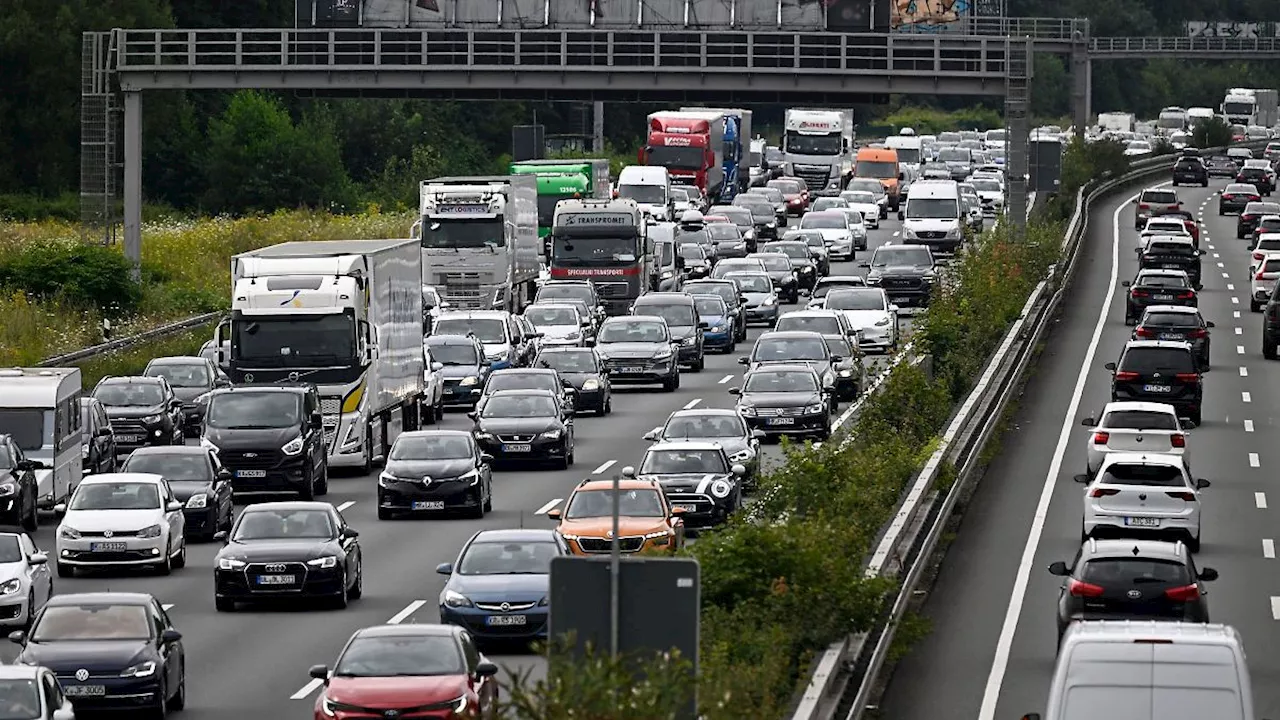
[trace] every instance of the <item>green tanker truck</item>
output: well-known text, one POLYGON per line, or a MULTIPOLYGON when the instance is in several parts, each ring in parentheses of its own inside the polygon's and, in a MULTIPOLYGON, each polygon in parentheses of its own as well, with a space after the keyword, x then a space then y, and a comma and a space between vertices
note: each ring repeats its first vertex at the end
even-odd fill
POLYGON ((537 176, 538 234, 543 243, 545 256, 556 205, 561 200, 576 198, 610 198, 611 188, 609 179, 610 165, 607 159, 566 159, 562 160, 531 160, 511 163, 508 174, 515 175, 528 174, 537 176))

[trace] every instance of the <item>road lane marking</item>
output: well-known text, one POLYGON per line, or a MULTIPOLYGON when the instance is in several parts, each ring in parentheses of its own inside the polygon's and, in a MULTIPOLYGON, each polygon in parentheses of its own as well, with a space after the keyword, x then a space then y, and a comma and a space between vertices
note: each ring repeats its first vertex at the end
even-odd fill
POLYGON ((1248 454, 1250 467, 1256 468, 1260 467, 1260 459, 1258 453, 1255 452, 1251 452, 1248 454))
POLYGON ((1241 316, 1241 312, 1238 310, 1234 311, 1233 312, 1233 317, 1238 320, 1241 316))
POLYGON ((1140 196, 1139 192, 1124 201, 1113 212, 1112 223, 1111 264, 1109 277, 1093 332, 1077 377, 1067 410, 1063 418, 1057 443, 1045 478, 1020 561, 984 692, 978 720, 994 720, 1001 689, 1009 661, 1012 646, 1026 597, 1028 583, 1054 491, 1057 486, 1068 441, 1074 433, 1080 404, 1116 294, 1119 274, 1120 214, 1140 196))
POLYGON ((335 508, 340 512, 344 512, 355 504, 356 504, 356 501, 347 501, 339 505, 335 508))
POLYGON ((167 604, 162 604, 162 609, 166 612, 170 611, 174 606, 172 602, 167 604))
MULTIPOLYGON (((1217 265, 1220 269, 1225 267, 1223 262, 1218 262, 1217 265)), ((1216 252, 1214 255, 1216 258, 1218 255, 1216 252)))
POLYGON ((726 384, 733 380, 736 376, 734 374, 730 374, 725 376, 718 381, 718 384, 726 384))
POLYGON ((1275 596, 1271 596, 1270 599, 1271 610, 1273 617, 1273 619, 1280 620, 1280 597, 1275 596))
POLYGON ((1235 327, 1234 330, 1236 335, 1242 335, 1243 331, 1241 327, 1235 327))
POLYGON ((616 460, 608 460, 592 471, 592 474, 601 474, 605 472, 617 462, 616 460))
POLYGON ((386 624, 391 625, 396 625, 400 624, 406 619, 410 617, 426 604, 426 600, 417 599, 413 601, 407 606, 387 621, 386 624))
POLYGON ((313 678, 299 690, 289 697, 292 700, 301 700, 305 699, 324 683, 322 680, 313 678))
POLYGON ((1233 296, 1231 299, 1232 304, 1239 304, 1239 298, 1233 296))
POLYGON ((1251 403, 1251 393, 1247 391, 1242 391, 1242 402, 1251 403))
POLYGON ((1267 503, 1266 494, 1263 492, 1254 492, 1255 500, 1255 504, 1258 509, 1267 509, 1267 503))
MULTIPOLYGON (((1214 252, 1212 257, 1216 258, 1220 257, 1220 253, 1214 252)), ((1224 267, 1222 263, 1218 263, 1219 268, 1220 267, 1224 267)))
POLYGON ((1254 424, 1253 420, 1247 419, 1243 421, 1244 425, 1244 431, 1248 433, 1254 432, 1254 424))
POLYGON ((1242 366, 1239 369, 1239 373, 1241 377, 1248 377, 1248 371, 1246 367, 1242 366))
POLYGON ((685 410, 690 410, 697 406, 701 402, 701 398, 695 398, 682 407, 685 410))
POLYGON ((1229 279, 1230 276, 1229 275, 1227 272, 1223 272, 1221 276, 1225 279, 1229 279))
POLYGON ((540 508, 535 511, 535 515, 545 515, 549 511, 557 506, 563 499, 557 498, 550 501, 540 508))
MULTIPOLYGON (((1226 288, 1230 291, 1234 291, 1235 289, 1234 284, 1228 283, 1226 288)), ((1225 273, 1223 277, 1227 277, 1225 273)))
POLYGON ((1275 559, 1275 547, 1273 539, 1262 539, 1263 554, 1265 559, 1275 559))
POLYGON ((1244 346, 1240 345, 1238 345, 1237 347, 1236 345, 1237 352, 1240 356, 1241 355, 1245 354, 1245 350, 1244 346))

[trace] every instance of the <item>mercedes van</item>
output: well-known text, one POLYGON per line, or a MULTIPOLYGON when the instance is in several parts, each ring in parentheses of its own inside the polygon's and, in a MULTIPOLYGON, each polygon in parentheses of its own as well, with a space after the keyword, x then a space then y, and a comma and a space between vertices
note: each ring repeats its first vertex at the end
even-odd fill
POLYGON ((661 222, 672 222, 676 221, 674 199, 670 191, 671 179, 667 168, 658 166, 626 166, 621 170, 615 189, 615 196, 630 199, 637 203, 643 213, 653 220, 661 222))
POLYGON ((950 180, 926 180, 914 182, 908 193, 904 209, 899 212, 899 218, 903 221, 902 242, 909 244, 917 244, 929 246, 935 255, 954 253, 962 243, 964 235, 964 215, 958 183, 950 180))

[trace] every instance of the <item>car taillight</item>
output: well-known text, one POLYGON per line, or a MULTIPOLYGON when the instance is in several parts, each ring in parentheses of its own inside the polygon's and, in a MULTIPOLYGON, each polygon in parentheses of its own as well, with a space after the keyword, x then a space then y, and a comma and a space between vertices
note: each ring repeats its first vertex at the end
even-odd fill
POLYGON ((1117 371, 1114 376, 1117 381, 1131 381, 1139 379, 1139 373, 1131 371, 1117 371))
POLYGON ((1090 497, 1097 498, 1112 496, 1119 494, 1119 489, 1103 488, 1094 488, 1090 493, 1090 497))
POLYGON ((1148 297, 1149 293, 1142 290, 1134 289, 1130 291, 1132 297, 1148 297))
POLYGON ((1252 214, 1244 214, 1240 216, 1242 220, 1251 221, 1257 218, 1252 214))
POLYGON ((1237 182, 1242 182, 1245 180, 1245 176, 1242 174, 1238 174, 1236 178, 1237 182))
POLYGON ((1100 597, 1106 590, 1101 586, 1083 582, 1073 578, 1069 581, 1068 590, 1071 595, 1077 597, 1100 597))
POLYGON ((1185 382, 1196 382, 1200 380, 1200 375, 1197 373, 1178 373, 1174 375, 1178 381, 1185 382))
POLYGON ((1261 197, 1258 195, 1250 195, 1248 198, 1249 201, 1253 201, 1256 202, 1261 200, 1261 197))
POLYGON ((1096 444, 1105 444, 1109 442, 1109 433, 1104 431, 1099 431, 1094 433, 1093 442, 1096 444))
POLYGON ((1144 327, 1140 327, 1135 330, 1136 337, 1147 338, 1153 338, 1157 336, 1157 333, 1153 330, 1144 327))
POLYGON ((1255 252, 1251 257, 1255 260, 1262 260, 1264 256, 1262 253, 1255 252))
POLYGON ((1171 446, 1177 448, 1185 448, 1186 444, 1185 435, 1179 433, 1171 434, 1171 446))
POLYGON ((1165 596, 1170 600, 1177 602, 1192 602, 1200 599, 1200 590, 1197 584, 1190 585, 1169 589, 1165 591, 1165 596))
POLYGON ((1178 499, 1189 502, 1193 502, 1197 499, 1193 493, 1184 491, 1172 491, 1166 493, 1167 496, 1174 499, 1178 499))
POLYGON ((1222 199, 1227 200, 1235 199, 1234 198, 1234 194, 1225 193, 1222 195, 1222 199))
POLYGON ((1193 330, 1187 334, 1187 337, 1194 339, 1198 339, 1205 338, 1208 336, 1207 330, 1203 328, 1193 330))
POLYGON ((1195 297, 1194 291, 1186 291, 1181 293, 1176 297, 1179 299, 1191 299, 1195 297))
POLYGON ((1145 203, 1140 203, 1139 205, 1139 209, 1144 210, 1149 210, 1150 208, 1149 204, 1145 203))

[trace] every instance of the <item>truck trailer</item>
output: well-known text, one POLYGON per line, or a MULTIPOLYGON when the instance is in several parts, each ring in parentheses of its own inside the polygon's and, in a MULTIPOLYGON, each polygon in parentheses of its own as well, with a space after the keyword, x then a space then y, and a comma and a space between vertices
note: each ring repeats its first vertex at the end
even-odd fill
POLYGON ((549 257, 549 236, 556 204, 561 200, 577 198, 607 198, 611 196, 610 175, 610 162, 606 159, 538 159, 511 163, 509 169, 511 175, 534 175, 537 179, 538 238, 542 239, 544 256, 549 257))
POLYGON ((762 158, 761 150, 755 148, 752 141, 752 110, 737 108, 714 108, 684 107, 681 112, 704 112, 723 113, 727 119, 732 119, 736 122, 735 137, 731 140, 726 124, 725 145, 725 161, 726 185, 729 185, 730 161, 731 150, 735 154, 732 171, 736 181, 737 192, 745 192, 750 186, 750 168, 757 167, 761 164, 762 158))
POLYGON ((646 144, 637 154, 640 165, 667 167, 673 183, 697 186, 707 198, 720 198, 724 182, 724 123, 723 114, 690 113, 674 111, 651 113, 647 118, 648 130, 646 144))

